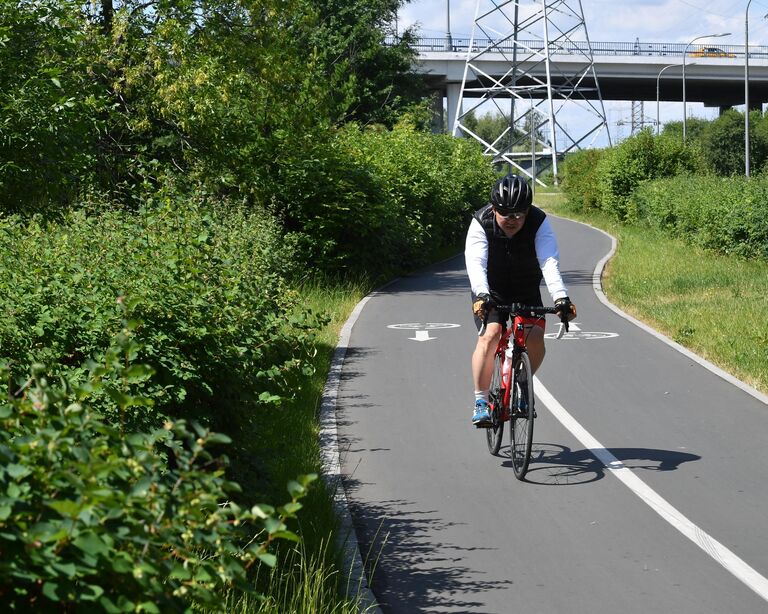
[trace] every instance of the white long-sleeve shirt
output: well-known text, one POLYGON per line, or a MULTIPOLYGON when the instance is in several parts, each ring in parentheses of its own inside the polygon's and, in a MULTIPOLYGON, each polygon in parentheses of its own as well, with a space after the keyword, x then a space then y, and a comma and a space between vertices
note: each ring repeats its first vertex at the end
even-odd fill
MULTIPOLYGON (((549 293, 554 301, 560 298, 566 297, 568 293, 561 276, 559 266, 559 251, 555 235, 548 218, 545 218, 535 235, 535 245, 536 255, 549 293)), ((487 275, 488 253, 488 240, 485 232, 479 221, 473 218, 466 237, 465 250, 465 260, 472 291, 475 295, 484 294, 490 294, 487 275)))

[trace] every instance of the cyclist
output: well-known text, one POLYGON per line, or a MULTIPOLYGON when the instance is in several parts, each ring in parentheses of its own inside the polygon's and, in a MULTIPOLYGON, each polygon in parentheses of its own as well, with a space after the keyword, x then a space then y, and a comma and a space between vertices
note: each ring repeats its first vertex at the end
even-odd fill
MULTIPOLYGON (((487 314, 487 328, 478 339, 471 361, 475 401, 472 423, 479 427, 490 427, 491 421, 488 404, 488 395, 493 366, 494 352, 509 315, 488 306, 489 299, 500 304, 520 303, 532 306, 543 306, 539 285, 543 278, 559 314, 566 313, 569 321, 576 316, 576 307, 570 300, 559 270, 559 252, 555 235, 545 213, 540 209, 532 205, 533 192, 527 181, 518 175, 509 174, 493 184, 489 203, 474 214, 466 237, 465 254, 466 266, 471 287, 472 306, 476 326, 480 329, 483 319, 487 314)), ((527 346, 533 372, 540 366, 544 357, 544 319, 531 319, 527 324, 527 346)))

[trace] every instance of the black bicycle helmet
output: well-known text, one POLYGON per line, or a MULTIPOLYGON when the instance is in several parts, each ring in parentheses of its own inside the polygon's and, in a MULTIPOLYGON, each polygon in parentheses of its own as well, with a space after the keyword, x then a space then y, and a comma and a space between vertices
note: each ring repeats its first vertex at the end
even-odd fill
POLYGON ((531 187, 524 178, 513 174, 509 174, 504 177, 495 183, 491 191, 490 201, 493 206, 502 214, 527 211, 532 204, 533 194, 531 187))

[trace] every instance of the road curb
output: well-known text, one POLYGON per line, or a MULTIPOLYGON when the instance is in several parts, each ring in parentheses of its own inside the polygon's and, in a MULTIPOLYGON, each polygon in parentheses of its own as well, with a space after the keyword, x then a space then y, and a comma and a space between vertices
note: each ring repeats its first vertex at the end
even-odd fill
POLYGON ((768 406, 768 396, 698 355, 666 336, 628 314, 609 301, 602 288, 602 276, 606 265, 615 254, 617 246, 616 238, 606 232, 587 223, 559 216, 562 219, 584 225, 603 234, 611 240, 611 249, 597 264, 594 270, 592 280, 592 287, 599 301, 615 313, 653 336, 729 383, 735 386, 768 406))
POLYGON ((381 614, 376 598, 370 588, 350 512, 342 478, 336 415, 336 408, 341 375, 351 332, 364 306, 375 292, 360 300, 342 327, 334 353, 322 396, 320 412, 320 442, 323 479, 329 491, 333 496, 333 503, 336 515, 339 521, 339 529, 337 535, 337 546, 344 557, 345 570, 348 575, 347 584, 347 596, 358 600, 361 612, 381 614))

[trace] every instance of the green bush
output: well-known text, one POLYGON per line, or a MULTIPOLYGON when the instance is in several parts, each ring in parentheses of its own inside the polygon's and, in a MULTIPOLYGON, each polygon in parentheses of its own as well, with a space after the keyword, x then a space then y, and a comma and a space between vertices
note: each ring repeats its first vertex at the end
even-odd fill
POLYGON ((600 207, 618 220, 638 220, 638 212, 632 198, 633 193, 642 182, 653 179, 673 176, 684 173, 694 173, 703 169, 701 158, 697 148, 687 147, 675 139, 664 137, 655 137, 646 129, 606 152, 599 162, 597 170, 600 198, 600 207))
POLYGON ((41 362, 73 377, 83 374, 80 365, 89 357, 102 355, 124 314, 120 301, 130 317, 143 323, 137 330, 141 361, 151 365, 157 374, 142 391, 154 401, 154 407, 133 412, 138 424, 157 424, 166 416, 197 418, 231 434, 249 419, 236 408, 278 402, 280 394, 290 394, 287 378, 307 367, 307 358, 312 354, 314 333, 322 321, 298 305, 298 297, 285 282, 299 264, 291 240, 267 214, 209 202, 205 197, 190 198, 168 195, 132 214, 117 210, 89 216, 83 210, 69 213, 59 222, 25 221, 18 218, 0 219, 0 241, 7 247, 0 252, 0 314, 0 359, 6 360, 17 378, 30 363, 41 362))
POLYGON ((600 160, 606 155, 606 150, 598 149, 585 149, 568 154, 563 164, 561 187, 568 197, 570 204, 579 210, 586 210, 599 208, 599 188, 597 170, 600 160))
POLYGON ((471 212, 486 203, 495 174, 488 159, 484 157, 476 143, 446 135, 437 135, 415 130, 408 121, 403 121, 390 132, 363 131, 350 144, 359 160, 372 168, 387 198, 388 206, 396 209, 408 221, 411 249, 400 262, 401 267, 424 264, 431 253, 446 246, 453 246, 464 236, 471 212))
POLYGON ((465 232, 470 213, 486 201, 494 175, 490 162, 484 158, 476 144, 460 139, 418 131, 410 121, 403 121, 392 130, 374 128, 365 130, 353 125, 340 129, 333 142, 311 149, 305 159, 281 168, 280 207, 287 228, 303 234, 304 254, 312 264, 328 272, 365 272, 375 275, 411 269, 427 262, 430 256, 446 246, 453 246, 465 232))
POLYGON ((301 507, 299 500, 314 477, 310 475, 288 485, 292 501, 279 509, 258 505, 244 510, 230 500, 238 485, 225 479, 226 456, 212 456, 210 449, 229 440, 194 423, 170 422, 152 433, 127 433, 107 423, 88 405, 95 391, 121 380, 126 385, 112 391, 122 412, 132 405, 152 403, 136 391, 136 385, 152 375, 151 368, 122 360, 134 342, 132 330, 125 328, 103 364, 91 363, 87 381, 79 386, 65 380, 53 386, 38 364, 22 389, 0 403, 0 600, 5 610, 58 611, 153 612, 186 611, 193 602, 219 611, 222 591, 229 588, 253 594, 246 570, 255 564, 275 565, 275 557, 267 549, 274 539, 298 540, 285 524, 301 507))
POLYGON ((681 176, 647 183, 640 187, 635 194, 635 200, 643 218, 676 236, 706 248, 723 253, 753 258, 768 258, 768 178, 754 178, 749 181, 743 178, 695 177, 681 176))

